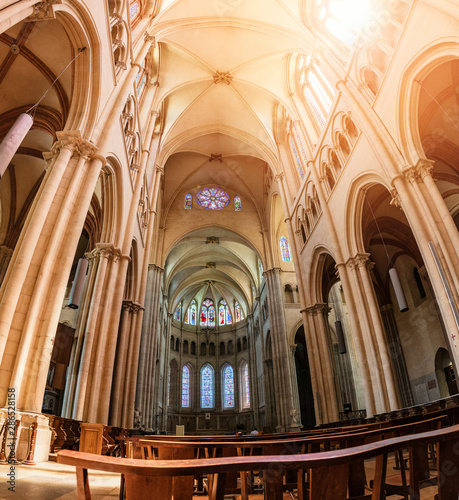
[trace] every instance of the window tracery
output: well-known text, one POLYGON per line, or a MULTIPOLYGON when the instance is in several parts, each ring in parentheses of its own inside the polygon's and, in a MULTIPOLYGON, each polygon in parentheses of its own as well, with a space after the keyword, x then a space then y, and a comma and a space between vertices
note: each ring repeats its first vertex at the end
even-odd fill
POLYGON ((303 97, 308 106, 312 111, 319 129, 324 127, 332 105, 332 101, 334 97, 335 93, 328 80, 320 68, 314 57, 302 55, 298 57, 297 73, 298 71, 299 83, 303 97))
POLYGON ((229 201, 229 196, 223 189, 219 188, 204 188, 197 194, 196 199, 199 205, 200 205, 207 209, 214 210, 220 210, 224 208, 228 205, 229 201))

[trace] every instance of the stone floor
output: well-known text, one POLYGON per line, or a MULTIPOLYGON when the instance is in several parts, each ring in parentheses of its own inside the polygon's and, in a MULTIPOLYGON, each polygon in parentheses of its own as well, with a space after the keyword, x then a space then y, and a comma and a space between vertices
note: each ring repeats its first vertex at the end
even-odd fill
MULTIPOLYGON (((0 500, 77 500, 75 471, 73 467, 51 462, 44 462, 33 466, 18 465, 15 469, 16 476, 15 481, 15 492, 8 491, 7 476, 9 466, 0 465, 0 500)), ((120 475, 90 470, 89 475, 91 487, 92 500, 117 500, 119 496, 119 489, 120 475)), ((436 487, 422 489, 421 500, 433 500, 436 492, 436 487)), ((372 462, 367 464, 367 477, 372 477, 372 462)), ((284 493, 284 500, 295 498, 288 493, 284 493)), ((259 500, 261 495, 251 495, 250 499, 259 500)), ((207 500, 206 496, 198 496, 196 500, 207 500)), ((390 474, 396 474, 390 465, 388 469, 390 474)), ((399 499, 399 496, 391 496, 387 499, 394 500, 399 499)), ((239 499, 236 494, 235 500, 239 499)))

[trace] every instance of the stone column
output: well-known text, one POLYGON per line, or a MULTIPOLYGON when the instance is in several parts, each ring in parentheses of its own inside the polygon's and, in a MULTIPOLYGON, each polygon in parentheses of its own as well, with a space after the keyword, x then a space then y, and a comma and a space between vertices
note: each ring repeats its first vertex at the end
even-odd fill
POLYGON ((392 365, 388 352, 387 345, 381 317, 370 276, 369 271, 373 266, 369 259, 369 254, 359 254, 354 257, 352 265, 358 276, 358 286, 362 303, 364 307, 366 322, 373 352, 378 369, 378 376, 382 409, 378 410, 381 412, 398 409, 399 405, 392 365))
POLYGON ((318 377, 318 393, 315 398, 318 405, 317 411, 318 417, 317 422, 326 423, 338 420, 338 413, 336 399, 336 394, 333 379, 333 375, 331 366, 328 346, 324 327, 323 308, 324 304, 318 304, 307 308, 306 311, 309 317, 310 328, 312 340, 312 351, 314 354, 308 358, 313 358, 316 374, 318 377), (317 400, 318 395, 321 399, 317 400))
POLYGON ((297 344, 290 344, 290 355, 289 359, 290 369, 292 376, 294 375, 294 379, 292 382, 292 393, 293 403, 292 408, 290 414, 291 419, 290 426, 290 431, 295 432, 300 431, 303 426, 301 420, 300 402, 299 401, 298 385, 296 377, 295 355, 297 344))
POLYGON ((387 336, 389 350, 393 363, 401 401, 402 407, 409 407, 414 405, 414 401, 403 351, 395 318, 392 304, 388 304, 381 307, 381 313, 387 336))
POLYGON ((275 391, 275 398, 278 420, 278 430, 287 431, 290 427, 291 419, 290 414, 292 409, 299 410, 293 407, 292 386, 292 379, 290 371, 290 365, 288 361, 288 342, 285 318, 282 284, 280 278, 281 271, 278 267, 264 272, 267 281, 271 331, 272 342, 275 391))
POLYGON ((125 401, 126 377, 127 368, 126 363, 128 356, 129 341, 132 331, 132 324, 134 312, 139 305, 130 300, 123 300, 116 358, 116 367, 114 371, 114 380, 112 390, 110 421, 110 425, 121 426, 121 417, 125 401))
POLYGON ((136 399, 136 407, 140 410, 145 428, 150 429, 154 426, 153 401, 157 399, 154 382, 156 375, 155 370, 158 350, 161 333, 160 325, 158 320, 160 304, 162 295, 161 288, 164 270, 154 264, 149 264, 145 304, 145 312, 141 332, 141 342, 137 382, 136 399))

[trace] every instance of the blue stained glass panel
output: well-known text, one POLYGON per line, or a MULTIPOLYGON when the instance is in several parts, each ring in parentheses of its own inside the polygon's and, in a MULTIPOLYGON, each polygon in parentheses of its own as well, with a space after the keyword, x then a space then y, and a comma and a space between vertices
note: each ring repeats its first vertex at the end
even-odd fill
POLYGON ((177 306, 175 314, 175 319, 179 321, 181 320, 181 303, 177 306))
POLYGON ((248 364, 245 364, 244 371, 245 394, 245 406, 250 406, 250 394, 249 375, 249 369, 248 364))
POLYGON ((185 201, 184 208, 187 209, 191 209, 192 207, 192 198, 191 194, 187 194, 185 197, 185 201))
POLYGON ((210 365, 205 365, 201 371, 201 408, 214 408, 214 374, 213 370, 210 365))
POLYGON ((190 370, 188 366, 184 364, 182 371, 182 407, 189 407, 190 405, 190 370))
POLYGON ((234 407, 234 375, 233 368, 228 364, 223 371, 224 396, 224 408, 230 408, 234 407))

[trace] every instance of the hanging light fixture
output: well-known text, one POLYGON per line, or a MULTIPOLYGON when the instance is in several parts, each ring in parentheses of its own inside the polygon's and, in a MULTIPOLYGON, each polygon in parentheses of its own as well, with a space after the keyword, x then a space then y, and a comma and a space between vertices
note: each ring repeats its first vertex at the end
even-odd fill
POLYGON ((69 300, 68 307, 74 309, 78 309, 80 305, 84 287, 85 280, 89 262, 85 257, 79 259, 75 275, 69 300))
POLYGON ((13 157, 16 153, 29 130, 32 126, 33 122, 33 118, 30 114, 22 113, 19 116, 0 144, 0 178, 3 176, 13 157))
POLYGON ((369 202, 366 195, 366 190, 364 193, 365 199, 369 207, 380 237, 384 247, 388 259, 389 265, 389 276, 394 289, 400 312, 405 312, 409 310, 409 309, 400 279, 397 270, 393 265, 390 257, 378 223, 370 203, 369 202))

